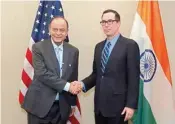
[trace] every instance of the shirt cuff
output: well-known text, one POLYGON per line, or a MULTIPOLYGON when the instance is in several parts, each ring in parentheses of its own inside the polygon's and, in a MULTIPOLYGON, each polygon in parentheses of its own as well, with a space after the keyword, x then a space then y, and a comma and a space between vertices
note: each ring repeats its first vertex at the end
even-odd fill
POLYGON ((70 87, 70 83, 68 82, 67 82, 63 90, 67 91, 68 92, 70 87))
POLYGON ((82 88, 83 92, 86 92, 85 84, 81 81, 82 88))
POLYGON ((77 106, 71 106, 72 109, 76 107, 77 106))

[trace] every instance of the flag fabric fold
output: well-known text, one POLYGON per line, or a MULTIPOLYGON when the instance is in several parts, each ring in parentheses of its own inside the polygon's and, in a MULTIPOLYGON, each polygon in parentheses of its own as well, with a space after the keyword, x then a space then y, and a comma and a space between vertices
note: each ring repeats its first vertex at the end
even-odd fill
POLYGON ((159 7, 158 1, 139 1, 138 6, 133 25, 130 37, 138 43, 140 51, 140 89, 138 109, 135 114, 133 118, 133 123, 136 124, 175 124, 175 108, 173 98, 173 92, 171 74, 169 62, 166 45, 164 35, 160 12, 159 7))

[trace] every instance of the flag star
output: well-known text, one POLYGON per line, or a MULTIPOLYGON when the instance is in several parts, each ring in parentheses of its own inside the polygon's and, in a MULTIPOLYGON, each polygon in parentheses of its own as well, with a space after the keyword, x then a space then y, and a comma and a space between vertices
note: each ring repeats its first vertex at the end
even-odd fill
POLYGON ((53 18, 54 16, 53 17, 52 13, 50 17, 53 18))
POLYGON ((44 7, 48 8, 48 4, 44 7))
POLYGON ((45 30, 43 30, 42 33, 45 34, 45 30))
POLYGON ((42 23, 45 25, 46 25, 46 22, 42 23))
POLYGON ((38 11, 38 15, 41 15, 40 11, 38 11))
POLYGON ((39 21, 39 20, 37 20, 36 22, 38 25, 39 21))
POLYGON ((42 41, 44 41, 43 37, 41 40, 42 41))
POLYGON ((47 17, 47 13, 43 14, 46 16, 44 17, 47 17))
POLYGON ((60 8, 59 11, 62 12, 62 8, 60 8))
POLYGON ((50 35, 49 31, 48 34, 49 35, 50 35))
POLYGON ((38 32, 38 29, 34 28, 36 29, 33 31, 38 32))
POLYGON ((52 5, 51 9, 52 7, 52 10, 55 9, 55 6, 52 5))
POLYGON ((42 3, 40 3, 39 6, 42 6, 42 3))

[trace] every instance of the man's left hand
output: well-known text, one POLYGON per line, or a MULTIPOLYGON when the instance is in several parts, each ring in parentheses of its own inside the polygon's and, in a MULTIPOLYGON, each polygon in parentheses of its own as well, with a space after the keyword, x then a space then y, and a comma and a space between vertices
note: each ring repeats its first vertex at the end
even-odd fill
POLYGON ((131 108, 127 107, 125 107, 121 114, 123 114, 121 115, 125 114, 125 118, 124 121, 126 121, 132 118, 135 110, 131 108))

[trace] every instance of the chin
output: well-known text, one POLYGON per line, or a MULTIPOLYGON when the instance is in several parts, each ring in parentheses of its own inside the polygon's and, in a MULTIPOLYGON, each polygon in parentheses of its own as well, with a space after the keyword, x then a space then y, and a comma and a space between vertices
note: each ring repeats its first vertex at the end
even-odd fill
POLYGON ((109 32, 105 32, 106 35, 109 36, 112 34, 109 32))
POLYGON ((56 39, 54 41, 59 43, 60 42, 64 41, 60 39, 58 39, 60 40, 56 39))
POLYGON ((106 34, 107 37, 111 37, 111 34, 106 34))

